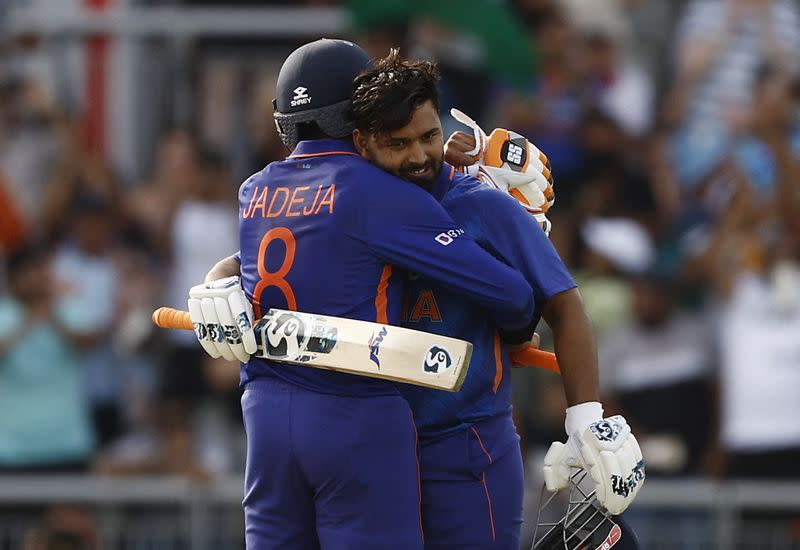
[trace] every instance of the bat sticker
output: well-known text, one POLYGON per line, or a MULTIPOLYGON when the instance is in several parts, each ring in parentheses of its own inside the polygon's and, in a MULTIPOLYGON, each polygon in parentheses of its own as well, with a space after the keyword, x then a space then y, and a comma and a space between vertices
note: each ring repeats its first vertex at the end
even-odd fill
POLYGON ((423 367, 425 372, 438 373, 447 370, 453 363, 450 353, 445 348, 438 346, 432 346, 427 352, 425 358, 423 367))
POLYGON ((269 318, 262 328, 264 351, 266 358, 281 360, 296 360, 304 349, 307 342, 305 321, 300 316, 290 313, 283 313, 269 318))

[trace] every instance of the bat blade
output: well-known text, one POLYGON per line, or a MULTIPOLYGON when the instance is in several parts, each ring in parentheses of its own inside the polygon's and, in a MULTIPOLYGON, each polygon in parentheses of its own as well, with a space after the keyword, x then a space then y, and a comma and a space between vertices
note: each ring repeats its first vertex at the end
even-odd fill
MULTIPOLYGON (((457 339, 395 326, 343 318, 277 309, 270 309, 256 324, 254 328, 258 349, 255 356, 269 360, 412 384, 454 392, 459 390, 466 376, 472 354, 472 343, 457 339)), ((188 312, 166 308, 160 308, 153 313, 153 321, 158 327, 192 330, 192 324, 188 312)))
POLYGON ((466 341, 390 325, 276 309, 270 309, 254 328, 259 348, 256 355, 266 359, 419 385, 449 391, 458 391, 463 383, 472 354, 472 344, 466 341))

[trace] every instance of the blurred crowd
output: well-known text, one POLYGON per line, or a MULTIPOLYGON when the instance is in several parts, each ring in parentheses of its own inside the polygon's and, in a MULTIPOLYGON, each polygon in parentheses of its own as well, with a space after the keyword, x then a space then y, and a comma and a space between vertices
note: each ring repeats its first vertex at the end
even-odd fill
MULTIPOLYGON (((492 35, 476 35, 465 20, 482 20, 483 13, 431 12, 413 14, 369 12, 360 1, 343 2, 355 15, 353 38, 378 57, 396 44, 406 56, 437 59, 442 69, 443 121, 448 132, 460 128, 447 114, 451 106, 464 110, 488 129, 501 126, 524 134, 549 156, 557 182, 551 239, 575 275, 596 326, 605 412, 625 414, 642 444, 651 475, 800 477, 800 71, 800 9, 794 0, 517 0, 506 2, 505 11, 520 36, 528 65, 501 72, 492 61, 492 35)), ((148 473, 184 474, 199 479, 243 471, 244 444, 236 365, 206 357, 190 332, 153 330, 149 315, 158 304, 184 308, 189 286, 199 283, 212 263, 238 249, 236 186, 251 172, 285 155, 270 118, 275 72, 258 75, 242 99, 225 86, 231 70, 224 63, 206 68, 195 85, 205 86, 195 114, 181 126, 164 122, 143 181, 126 179, 110 159, 86 143, 81 116, 28 61, 41 53, 36 35, 4 43, 0 79, 0 243, 3 271, 0 295, 0 472, 94 472, 105 475, 148 473), (225 100, 249 108, 243 128, 226 121, 225 100)), ((564 402, 559 379, 541 371, 515 371, 515 409, 527 451, 562 437, 564 402)), ((465 2, 462 8, 496 10, 498 2, 465 2)), ((547 346, 547 327, 539 327, 547 346)))

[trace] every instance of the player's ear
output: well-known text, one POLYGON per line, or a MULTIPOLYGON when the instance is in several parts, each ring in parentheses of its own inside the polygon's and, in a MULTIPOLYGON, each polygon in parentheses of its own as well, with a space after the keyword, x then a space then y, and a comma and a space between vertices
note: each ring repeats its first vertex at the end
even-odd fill
POLYGON ((359 153, 363 158, 368 159, 368 154, 367 145, 369 138, 368 134, 356 128, 353 132, 352 136, 354 144, 359 153))

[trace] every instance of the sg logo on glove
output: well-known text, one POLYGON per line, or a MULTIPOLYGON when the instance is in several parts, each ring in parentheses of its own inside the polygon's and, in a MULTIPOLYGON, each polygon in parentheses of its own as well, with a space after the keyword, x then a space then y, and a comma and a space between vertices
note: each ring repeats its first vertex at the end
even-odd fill
POLYGON ((589 427, 599 441, 610 442, 615 440, 618 436, 620 432, 619 426, 614 422, 613 418, 606 419, 596 422, 589 427))

